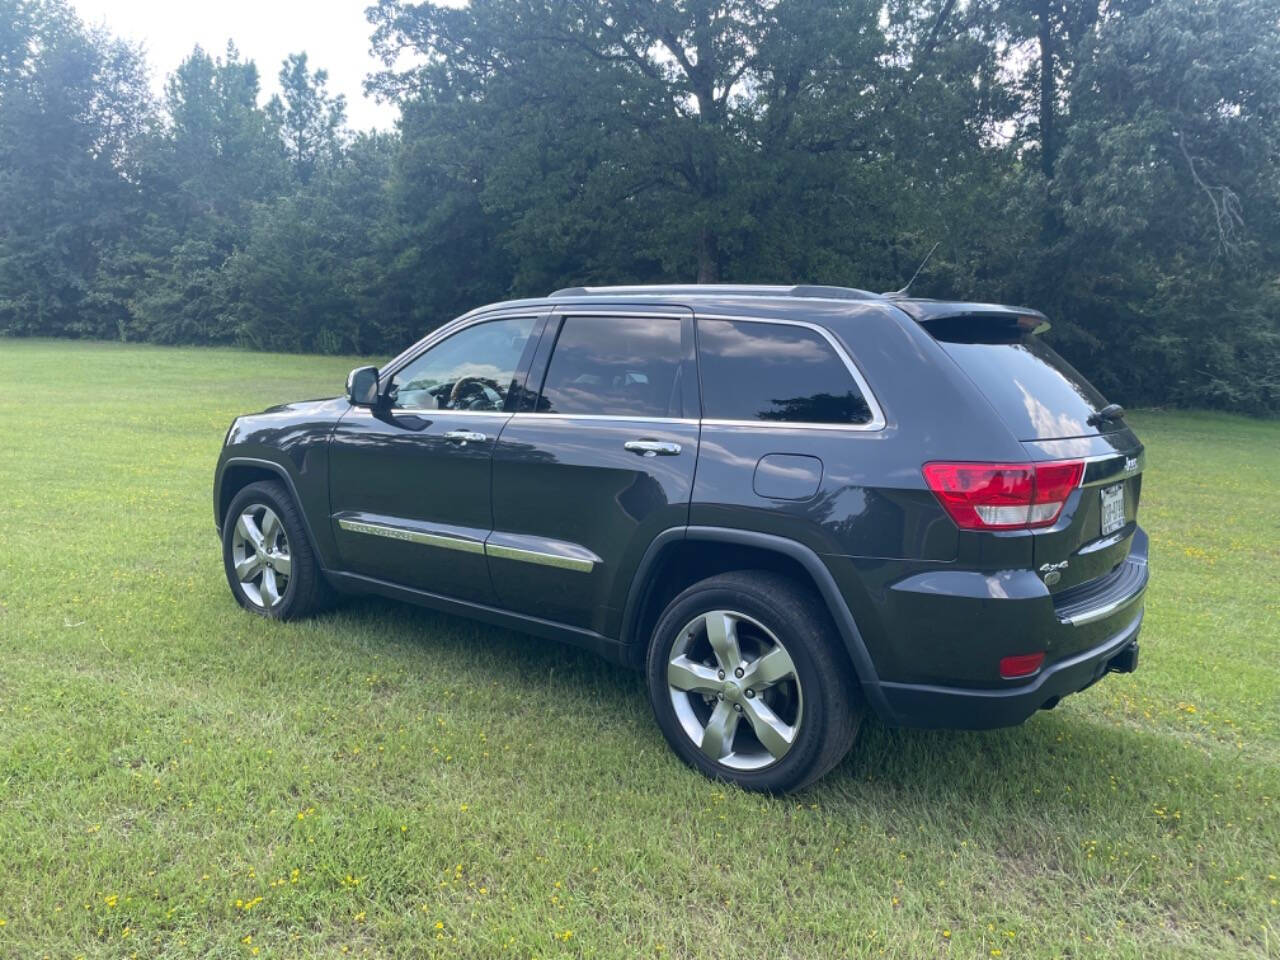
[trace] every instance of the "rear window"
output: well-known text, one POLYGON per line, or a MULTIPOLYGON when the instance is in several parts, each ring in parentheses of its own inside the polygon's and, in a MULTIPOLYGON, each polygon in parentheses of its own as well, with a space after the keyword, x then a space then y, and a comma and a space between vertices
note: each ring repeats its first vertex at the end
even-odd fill
POLYGON ((1037 336, 987 318, 953 318, 929 321, 925 327, 986 396, 1020 440, 1053 439, 1097 435, 1101 428, 1088 424, 1088 418, 1107 404, 1099 392, 1075 369, 1037 336))
POLYGON ((698 320, 698 347, 704 418, 716 420, 788 422, 818 424, 867 424, 872 418, 871 410, 843 360, 822 335, 806 327, 754 321, 698 320))

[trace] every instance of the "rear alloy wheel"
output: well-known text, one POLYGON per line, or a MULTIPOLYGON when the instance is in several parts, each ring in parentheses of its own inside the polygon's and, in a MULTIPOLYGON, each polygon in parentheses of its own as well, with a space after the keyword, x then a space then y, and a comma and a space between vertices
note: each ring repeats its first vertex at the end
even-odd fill
POLYGON ((242 607, 261 616, 284 620, 295 619, 316 612, 328 598, 329 590, 309 542, 300 514, 287 489, 277 481, 260 481, 248 485, 232 499, 224 518, 223 537, 224 566, 229 586, 242 607))
POLYGON ((863 712, 861 698, 835 632, 816 594, 787 577, 766 571, 741 571, 716 576, 691 586, 672 601, 657 623, 649 651, 647 675, 650 698, 658 722, 673 749, 688 763, 713 778, 728 780, 748 789, 775 792, 798 789, 822 776, 844 756, 853 740, 863 712))
POLYGON ((684 732, 710 760, 733 770, 757 770, 781 760, 793 745, 803 717, 803 698, 794 662, 776 635, 743 613, 731 610, 712 610, 696 618, 681 630, 668 658, 667 677, 671 704, 684 732))

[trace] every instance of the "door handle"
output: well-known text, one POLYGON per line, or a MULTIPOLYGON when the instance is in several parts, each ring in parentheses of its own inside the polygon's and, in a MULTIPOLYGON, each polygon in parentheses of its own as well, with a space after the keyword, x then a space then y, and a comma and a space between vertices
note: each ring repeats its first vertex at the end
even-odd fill
POLYGON ((487 438, 484 433, 466 430, 452 430, 443 434, 444 438, 461 446, 465 446, 469 442, 484 442, 487 438))
POLYGON ((632 440, 624 443, 624 450, 639 454, 645 457, 664 456, 672 456, 679 455, 682 449, 679 443, 648 440, 632 440))

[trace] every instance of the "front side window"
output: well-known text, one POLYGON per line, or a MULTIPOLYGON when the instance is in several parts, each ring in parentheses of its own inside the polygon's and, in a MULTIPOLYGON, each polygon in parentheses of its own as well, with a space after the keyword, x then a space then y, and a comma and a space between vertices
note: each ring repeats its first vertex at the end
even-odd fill
POLYGON ((715 420, 788 422, 827 424, 867 424, 873 419, 870 407, 842 358, 822 335, 807 327, 775 323, 701 319, 697 320, 699 365, 704 417, 715 420))
POLYGON ((551 357, 538 408, 541 412, 653 418, 683 418, 681 371, 681 322, 679 318, 615 316, 608 317, 572 316, 565 319, 551 357))
POLYGON ((535 321, 535 317, 519 317, 482 322, 466 328, 431 347, 395 374, 388 389, 388 400, 393 408, 408 410, 463 410, 502 411, 535 321))

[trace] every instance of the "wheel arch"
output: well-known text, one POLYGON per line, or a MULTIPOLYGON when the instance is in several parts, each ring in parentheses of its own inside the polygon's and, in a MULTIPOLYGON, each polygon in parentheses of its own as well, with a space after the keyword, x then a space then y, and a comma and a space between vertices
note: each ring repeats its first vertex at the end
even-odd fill
POLYGON ((672 596, 697 580, 733 569, 768 569, 790 575, 812 587, 821 598, 842 639, 843 650, 872 709, 883 719, 892 717, 880 689, 878 675, 856 623, 830 571, 815 551, 797 541, 756 531, 704 526, 689 526, 666 530, 649 545, 634 577, 624 606, 621 641, 637 663, 644 659, 648 634, 672 596))
POLYGON ((285 467, 272 461, 249 457, 233 457, 226 460, 220 466, 214 492, 215 525, 221 537, 228 508, 239 492, 252 483, 262 481, 282 481, 297 507, 310 545, 318 560, 322 557, 317 548, 317 539, 293 478, 285 467))

